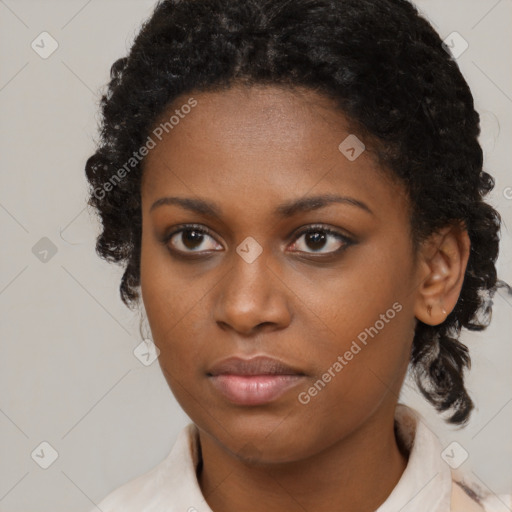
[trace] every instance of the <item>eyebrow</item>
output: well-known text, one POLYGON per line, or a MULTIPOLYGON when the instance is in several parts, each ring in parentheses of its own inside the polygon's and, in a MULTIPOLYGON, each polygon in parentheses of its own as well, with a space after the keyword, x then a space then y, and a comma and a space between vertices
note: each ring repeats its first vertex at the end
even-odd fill
MULTIPOLYGON (((288 201, 275 208, 274 215, 281 217, 290 217, 300 212, 306 212, 318 209, 329 205, 333 203, 338 203, 350 205, 358 208, 374 216, 373 211, 363 202, 352 197, 329 194, 322 195, 305 197, 288 201)), ((150 208, 150 212, 163 205, 176 205, 193 212, 219 219, 221 216, 221 209, 214 203, 202 199, 194 198, 172 197, 164 197, 155 201, 150 208)))

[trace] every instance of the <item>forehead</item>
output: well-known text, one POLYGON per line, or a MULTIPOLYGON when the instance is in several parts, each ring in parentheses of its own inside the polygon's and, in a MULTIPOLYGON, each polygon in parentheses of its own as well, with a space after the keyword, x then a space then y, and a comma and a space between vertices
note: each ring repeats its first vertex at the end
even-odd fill
POLYGON ((368 148, 354 160, 349 159, 340 147, 344 140, 365 142, 352 133, 350 124, 330 99, 309 90, 297 88, 293 90, 274 86, 237 86, 223 91, 189 93, 175 100, 154 126, 160 127, 174 115, 174 123, 161 131, 160 139, 152 136, 156 144, 145 158, 142 187, 143 207, 148 209, 148 203, 165 194, 174 195, 178 194, 217 197, 219 201, 244 201, 245 209, 250 198, 268 205, 294 197, 305 195, 310 191, 316 194, 337 192, 361 196, 362 201, 386 203, 395 198, 397 191, 402 192, 377 165, 368 148), (196 103, 192 109, 182 108, 192 98, 196 103))

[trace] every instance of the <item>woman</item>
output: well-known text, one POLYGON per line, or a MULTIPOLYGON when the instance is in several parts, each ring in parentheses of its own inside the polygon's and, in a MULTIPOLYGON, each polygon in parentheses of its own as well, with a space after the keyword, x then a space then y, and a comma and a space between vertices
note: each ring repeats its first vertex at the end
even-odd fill
POLYGON ((162 0, 139 33, 128 56, 113 63, 111 83, 102 101, 103 122, 99 147, 85 167, 91 187, 90 204, 97 209, 104 227, 96 242, 99 256, 126 265, 120 289, 123 301, 130 307, 143 303, 164 374, 172 392, 192 421, 181 433, 171 453, 156 468, 114 491, 97 506, 101 511, 342 511, 417 512, 499 510, 490 503, 505 504, 508 497, 485 496, 463 484, 451 469, 436 438, 415 411, 397 402, 408 367, 423 394, 453 425, 468 422, 473 405, 463 383, 470 360, 467 348, 458 339, 462 328, 481 330, 488 324, 491 298, 496 289, 500 215, 482 199, 493 187, 493 178, 482 169, 478 114, 474 109, 472 95, 454 60, 430 24, 406 0, 162 0))

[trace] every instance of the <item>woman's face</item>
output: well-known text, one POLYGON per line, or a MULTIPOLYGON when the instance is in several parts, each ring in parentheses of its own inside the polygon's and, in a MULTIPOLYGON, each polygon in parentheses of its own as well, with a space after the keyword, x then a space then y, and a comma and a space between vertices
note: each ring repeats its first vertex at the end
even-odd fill
POLYGON ((350 131, 343 116, 326 99, 312 92, 260 86, 249 89, 235 88, 220 92, 183 95, 163 119, 172 123, 150 134, 156 144, 146 157, 142 187, 143 226, 141 264, 141 292, 155 344, 160 351, 160 365, 177 400, 196 425, 231 453, 268 462, 290 461, 316 454, 367 425, 391 417, 408 363, 415 324, 414 303, 420 279, 413 261, 408 204, 404 190, 385 176, 350 131), (260 356, 277 359, 280 364, 223 365, 223 360, 233 357, 245 360, 260 356), (315 199, 319 196, 341 197, 337 200, 315 199))

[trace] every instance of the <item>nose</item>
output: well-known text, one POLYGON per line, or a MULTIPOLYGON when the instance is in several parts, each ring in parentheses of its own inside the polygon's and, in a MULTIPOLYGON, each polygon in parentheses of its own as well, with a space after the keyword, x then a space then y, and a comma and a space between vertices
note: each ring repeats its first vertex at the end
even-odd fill
POLYGON ((286 327, 291 322, 291 317, 289 297, 290 291, 273 269, 267 266, 266 259, 263 254, 250 264, 236 254, 233 266, 217 288, 218 296, 215 301, 214 313, 217 324, 224 330, 231 329, 242 335, 249 335, 268 330, 278 330, 286 327))

